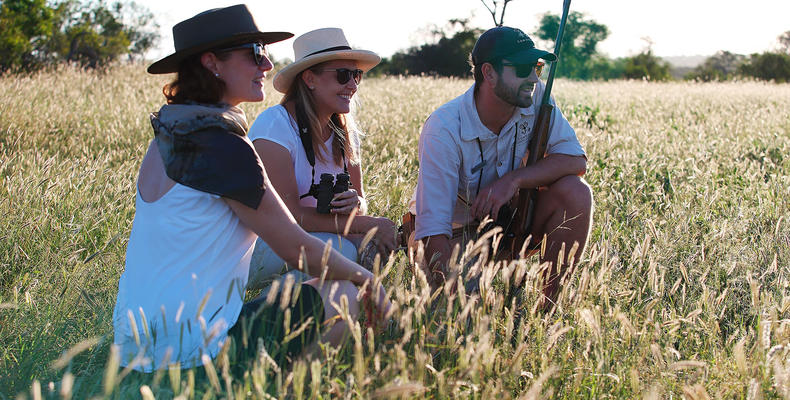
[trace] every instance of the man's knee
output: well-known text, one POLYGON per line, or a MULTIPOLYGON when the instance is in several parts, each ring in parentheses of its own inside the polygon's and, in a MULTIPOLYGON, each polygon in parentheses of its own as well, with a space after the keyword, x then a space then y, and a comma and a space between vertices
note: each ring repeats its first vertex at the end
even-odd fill
POLYGON ((571 210, 586 211, 592 209, 593 197, 592 190, 589 184, 581 177, 573 175, 569 175, 561 178, 549 187, 550 195, 557 201, 565 206, 565 208, 571 210))

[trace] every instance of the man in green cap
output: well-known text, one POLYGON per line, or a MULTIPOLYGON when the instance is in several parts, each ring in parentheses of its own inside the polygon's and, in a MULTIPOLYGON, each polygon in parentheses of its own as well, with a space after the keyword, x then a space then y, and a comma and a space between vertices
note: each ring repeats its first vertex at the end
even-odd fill
POLYGON ((527 149, 545 86, 539 79, 544 60, 555 61, 557 57, 553 53, 535 48, 533 41, 519 29, 508 27, 497 27, 484 32, 476 43, 471 55, 475 83, 467 92, 440 107, 426 120, 420 136, 419 147, 420 170, 415 195, 409 209, 416 217, 414 240, 420 240, 426 245, 425 260, 435 260, 427 272, 434 284, 442 282, 444 269, 456 244, 466 245, 462 227, 474 227, 487 216, 496 220, 500 209, 510 201, 520 188, 540 188, 532 230, 532 246, 537 249, 545 239, 545 252, 540 259, 555 264, 563 256, 560 268, 552 267, 545 276, 544 294, 549 301, 556 300, 560 279, 580 258, 590 231, 592 208, 592 193, 590 187, 581 177, 586 170, 586 155, 573 130, 558 108, 553 113, 546 157, 532 166, 524 167, 527 149), (579 244, 574 254, 569 254, 575 242, 579 244))

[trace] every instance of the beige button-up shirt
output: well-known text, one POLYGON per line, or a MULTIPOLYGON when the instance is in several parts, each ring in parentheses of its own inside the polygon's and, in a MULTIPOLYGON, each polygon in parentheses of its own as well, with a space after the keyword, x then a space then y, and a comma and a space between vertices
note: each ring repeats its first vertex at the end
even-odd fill
MULTIPOLYGON (((451 236, 453 227, 464 225, 472 221, 469 209, 480 189, 491 183, 513 169, 519 167, 526 152, 540 104, 524 108, 517 108, 510 119, 498 134, 491 131, 480 120, 474 101, 474 85, 468 91, 437 109, 425 122, 419 139, 419 158, 420 168, 417 186, 409 208, 417 217, 415 239, 442 234, 451 236)), ((557 107, 552 117, 547 153, 585 156, 584 151, 574 131, 557 107)), ((545 86, 540 81, 536 86, 533 98, 540 102, 545 86)))

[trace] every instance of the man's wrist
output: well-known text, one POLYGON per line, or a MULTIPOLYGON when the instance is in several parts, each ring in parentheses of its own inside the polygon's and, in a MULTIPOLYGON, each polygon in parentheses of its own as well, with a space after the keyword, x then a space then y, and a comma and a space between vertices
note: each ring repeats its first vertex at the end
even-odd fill
POLYGON ((522 167, 514 170, 509 173, 512 175, 513 186, 514 184, 516 190, 524 188, 524 189, 528 189, 533 187, 529 179, 529 174, 528 167, 522 167))
POLYGON ((518 168, 509 172, 503 176, 512 187, 515 191, 525 186, 525 179, 523 176, 523 168, 518 168))

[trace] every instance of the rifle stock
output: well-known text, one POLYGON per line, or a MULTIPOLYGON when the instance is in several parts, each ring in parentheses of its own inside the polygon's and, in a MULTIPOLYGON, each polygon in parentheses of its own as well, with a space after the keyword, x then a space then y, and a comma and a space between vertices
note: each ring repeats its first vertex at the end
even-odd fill
MULTIPOLYGON (((538 188, 523 188, 518 191, 513 204, 515 210, 511 231, 513 235, 513 239, 510 245, 511 258, 517 257, 526 240, 529 238, 534 217, 534 210, 538 192, 538 188)), ((554 109, 553 105, 547 103, 541 105, 536 121, 528 148, 529 153, 525 167, 533 165, 542 159, 546 152, 549 134, 551 118, 554 109)))
MULTIPOLYGON (((510 250, 510 259, 517 258, 526 241, 530 236, 534 217, 534 213, 538 192, 538 188, 519 189, 519 191, 510 204, 511 209, 515 209, 510 225, 510 230, 504 237, 510 243, 505 243, 504 250, 510 250)), ((543 94, 541 105, 537 116, 528 148, 529 153, 525 167, 532 166, 543 158, 546 153, 554 107, 550 102, 551 91, 558 61, 552 63, 543 94)), ((555 44, 554 54, 559 58, 563 34, 569 11, 571 0, 564 0, 562 14, 555 44)))

